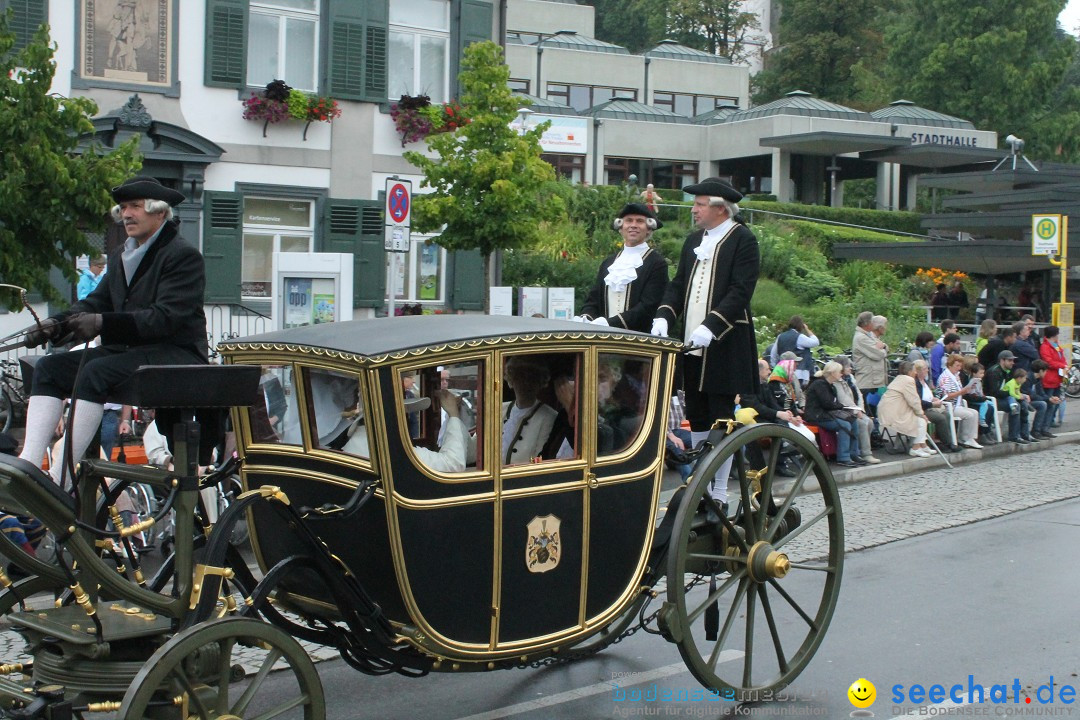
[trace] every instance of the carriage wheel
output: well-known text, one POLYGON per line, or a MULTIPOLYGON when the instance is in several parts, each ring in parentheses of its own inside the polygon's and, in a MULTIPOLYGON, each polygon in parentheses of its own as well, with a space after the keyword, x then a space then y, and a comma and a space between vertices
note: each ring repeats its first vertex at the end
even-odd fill
POLYGON ((319 720, 325 718, 325 697, 314 664, 297 641, 280 629, 267 623, 250 619, 225 618, 208 622, 178 633, 156 651, 136 676, 124 697, 118 717, 186 720, 235 719, 265 717, 319 720), (272 668, 274 672, 274 688, 264 687, 272 668), (290 677, 286 679, 281 667, 283 662, 290 677))
POLYGON ((843 526, 838 492, 830 470, 816 446, 791 428, 775 424, 754 424, 727 436, 694 471, 676 518, 668 560, 668 600, 661 614, 662 627, 677 646, 691 673, 704 685, 740 700, 756 700, 791 683, 809 662, 824 637, 837 601, 843 564, 843 526), (712 523, 706 512, 720 509, 708 494, 708 481, 728 458, 734 457, 732 474, 739 480, 739 489, 729 496, 728 518, 712 523), (792 479, 777 474, 782 448, 785 454, 792 451, 803 465, 792 479), (759 474, 750 467, 754 453, 740 451, 760 446, 767 466, 759 474))

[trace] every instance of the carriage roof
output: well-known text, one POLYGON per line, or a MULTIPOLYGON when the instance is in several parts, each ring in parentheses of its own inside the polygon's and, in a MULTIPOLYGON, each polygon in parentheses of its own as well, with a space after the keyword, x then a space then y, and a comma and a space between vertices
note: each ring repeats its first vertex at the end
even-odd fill
POLYGON ((578 322, 509 316, 462 315, 458 316, 416 316, 375 319, 313 325, 267 333, 219 343, 218 347, 227 355, 248 350, 294 349, 300 352, 330 351, 374 362, 423 350, 451 349, 492 344, 552 340, 619 341, 662 347, 670 352, 678 348, 677 343, 636 332, 578 322))

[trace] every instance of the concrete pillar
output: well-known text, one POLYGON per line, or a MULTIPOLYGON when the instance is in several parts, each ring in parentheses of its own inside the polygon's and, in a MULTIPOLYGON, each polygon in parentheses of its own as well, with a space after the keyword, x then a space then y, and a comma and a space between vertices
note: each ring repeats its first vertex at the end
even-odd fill
MULTIPOLYGON (((844 183, 838 176, 832 193, 831 202, 831 207, 843 207, 844 201, 844 183)), ((832 179, 830 174, 830 183, 832 179)))
POLYGON ((917 204, 917 175, 913 173, 906 174, 906 196, 904 208, 906 210, 915 211, 917 204))
POLYGON ((771 175, 772 193, 776 196, 779 202, 792 202, 790 177, 791 171, 791 157, 789 152, 778 149, 772 150, 771 175))
POLYGON ((824 199, 823 195, 824 181, 824 158, 820 156, 802 155, 801 160, 801 168, 799 184, 799 201, 806 204, 822 204, 824 199))
POLYGON ((879 163, 877 167, 877 176, 876 203, 877 209, 882 210, 890 208, 888 200, 889 196, 890 170, 891 164, 887 163, 879 163))

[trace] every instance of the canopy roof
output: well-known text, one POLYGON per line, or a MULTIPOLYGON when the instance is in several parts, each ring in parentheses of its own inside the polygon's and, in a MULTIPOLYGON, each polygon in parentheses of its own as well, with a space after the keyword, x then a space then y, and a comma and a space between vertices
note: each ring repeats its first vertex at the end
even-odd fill
POLYGON ((863 134, 828 131, 815 132, 767 137, 760 140, 760 145, 764 147, 773 147, 792 152, 804 154, 829 156, 864 151, 903 147, 911 144, 908 139, 889 136, 884 134, 879 136, 863 134))
POLYGON ((1022 241, 1002 239, 986 239, 969 241, 949 240, 885 243, 838 243, 833 246, 834 257, 841 259, 856 259, 923 267, 933 267, 953 271, 993 275, 1051 269, 1051 265, 1045 257, 1031 255, 1031 244, 1022 241))
POLYGON ((649 105, 626 98, 616 97, 610 100, 585 110, 582 114, 595 117, 686 124, 692 123, 689 118, 655 106, 649 105))
POLYGON ((913 102, 901 99, 893 102, 888 106, 871 112, 871 116, 878 120, 892 123, 964 129, 976 129, 973 123, 969 121, 915 105, 913 102))
POLYGON ((728 118, 729 122, 741 121, 776 115, 791 115, 840 119, 873 121, 872 117, 867 113, 817 98, 804 91, 797 90, 787 94, 785 97, 767 104, 733 114, 728 118))
POLYGON ((672 39, 664 39, 655 47, 644 53, 644 57, 659 57, 679 60, 694 61, 730 65, 731 61, 729 57, 711 54, 707 52, 685 46, 672 39))

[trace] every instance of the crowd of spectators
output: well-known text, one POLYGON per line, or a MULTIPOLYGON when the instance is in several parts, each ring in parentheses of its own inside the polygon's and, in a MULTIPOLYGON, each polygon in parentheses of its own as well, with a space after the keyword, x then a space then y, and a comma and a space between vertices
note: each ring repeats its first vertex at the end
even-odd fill
POLYGON ((1061 383, 1069 367, 1059 341, 1060 329, 1051 325, 1036 333, 1034 318, 1029 315, 1002 329, 992 318, 981 322, 974 343, 964 343, 954 320, 945 313, 936 332, 922 331, 914 338, 911 352, 893 358, 885 341, 888 319, 868 311, 859 314, 849 355, 839 355, 823 363, 819 358, 816 370, 811 349, 821 344, 800 316, 795 316, 758 363, 762 384, 757 396, 745 404, 755 409, 758 421, 808 425, 836 436, 827 443, 838 465, 851 467, 880 462, 871 452, 887 440, 919 458, 933 455, 935 447, 943 451, 979 449, 1002 440, 1022 446, 1054 438, 1053 428, 1061 426, 1066 405, 1061 383), (998 411, 1006 418, 998 429, 998 411))

